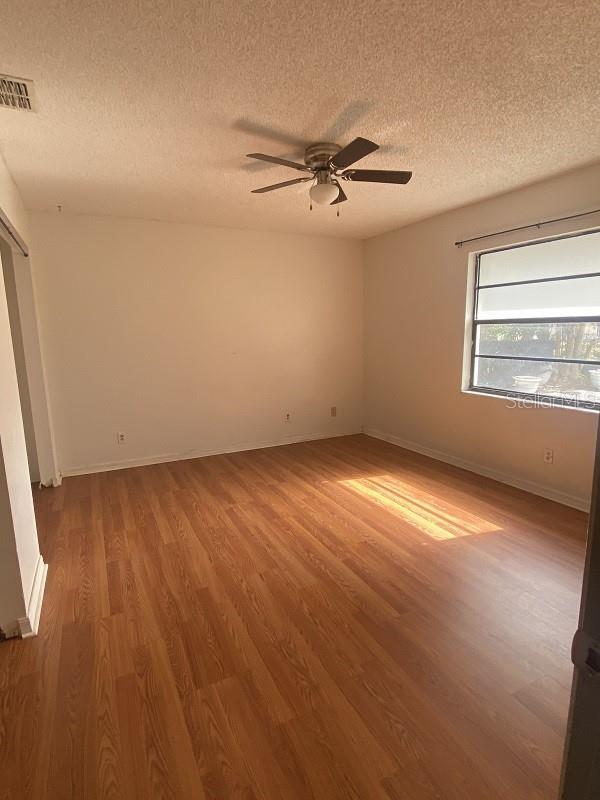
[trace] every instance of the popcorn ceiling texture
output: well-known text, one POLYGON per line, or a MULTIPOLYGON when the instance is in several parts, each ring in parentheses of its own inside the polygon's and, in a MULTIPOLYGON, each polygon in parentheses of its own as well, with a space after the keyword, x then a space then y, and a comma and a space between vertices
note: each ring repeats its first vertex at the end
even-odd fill
POLYGON ((47 210, 61 204, 66 211, 366 238, 451 208, 600 159, 600 3, 596 0, 422 0, 414 2, 220 0, 213 2, 106 0, 78 2, 4 0, 0 36, 0 71, 35 80, 39 112, 32 115, 0 109, 0 149, 29 208, 47 210), (360 164, 370 168, 412 169, 415 177, 407 187, 350 183, 339 220, 331 208, 308 210, 307 186, 258 196, 249 194, 251 189, 296 176, 290 169, 252 163, 243 156, 255 150, 300 159, 305 143, 330 138, 343 145, 358 134, 385 146, 360 164))

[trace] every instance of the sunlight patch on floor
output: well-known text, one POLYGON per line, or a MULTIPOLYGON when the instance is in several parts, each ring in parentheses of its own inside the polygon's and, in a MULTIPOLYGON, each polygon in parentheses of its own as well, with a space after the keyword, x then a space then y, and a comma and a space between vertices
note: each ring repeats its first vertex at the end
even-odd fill
POLYGON ((366 478, 343 480, 339 483, 384 508, 435 540, 442 541, 477 534, 494 532, 501 529, 496 524, 464 511, 428 493, 406 486, 388 474, 366 478))

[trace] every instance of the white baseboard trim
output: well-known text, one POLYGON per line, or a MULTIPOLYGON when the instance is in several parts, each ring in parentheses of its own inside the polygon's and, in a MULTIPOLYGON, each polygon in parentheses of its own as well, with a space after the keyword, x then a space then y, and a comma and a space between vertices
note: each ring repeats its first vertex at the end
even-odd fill
POLYGON ((59 474, 44 481, 40 480, 39 484, 39 488, 56 488, 62 485, 62 476, 59 472, 59 474))
POLYGON ((291 444, 358 434, 362 432, 361 428, 351 430, 312 434, 306 434, 285 436, 277 440, 267 440, 237 444, 222 448, 210 450, 197 449, 181 453, 176 453, 157 455, 141 458, 126 459, 119 461, 93 464, 86 466, 63 469, 61 477, 65 477, 103 472, 199 458, 208 456, 262 449, 291 444))
POLYGON ((33 584, 27 610, 27 616, 17 619, 20 632, 22 638, 28 638, 37 635, 38 631, 48 567, 40 554, 37 561, 33 584))
POLYGON ((566 493, 505 473, 496 470, 414 442, 409 441, 373 428, 365 427, 363 431, 365 435, 385 441, 403 448, 480 475, 545 498, 582 511, 588 512, 590 508, 590 499, 580 497, 566 493))

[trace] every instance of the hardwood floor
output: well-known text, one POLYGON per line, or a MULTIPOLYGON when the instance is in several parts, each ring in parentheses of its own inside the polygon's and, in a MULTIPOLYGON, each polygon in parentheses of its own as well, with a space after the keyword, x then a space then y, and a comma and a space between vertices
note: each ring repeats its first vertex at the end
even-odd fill
POLYGON ((571 675, 568 647, 577 622, 585 526, 583 514, 363 436, 356 436, 66 479, 62 488, 36 492, 36 510, 49 572, 39 637, 0 644, 0 799, 137 798, 284 800, 555 800, 571 675))

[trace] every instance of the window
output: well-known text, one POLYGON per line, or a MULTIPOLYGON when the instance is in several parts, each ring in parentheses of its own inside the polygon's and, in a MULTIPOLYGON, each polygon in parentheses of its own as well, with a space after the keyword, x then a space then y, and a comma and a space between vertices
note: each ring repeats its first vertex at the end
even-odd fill
POLYGON ((470 390, 479 392, 533 399, 550 404, 600 409, 600 231, 596 231, 501 249, 478 254, 476 261, 472 333, 470 390))

